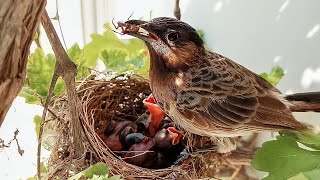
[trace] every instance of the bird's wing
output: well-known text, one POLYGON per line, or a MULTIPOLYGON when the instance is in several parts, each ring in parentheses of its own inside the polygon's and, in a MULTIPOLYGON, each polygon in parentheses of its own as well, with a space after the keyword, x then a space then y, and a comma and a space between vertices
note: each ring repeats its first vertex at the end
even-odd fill
MULTIPOLYGON (((178 93, 177 100, 177 107, 183 116, 188 116, 193 115, 192 119, 193 123, 200 125, 207 126, 209 121, 217 126, 229 128, 233 128, 246 123, 250 123, 254 120, 257 126, 271 125, 272 126, 290 126, 295 121, 291 113, 285 105, 274 94, 280 94, 278 90, 258 76, 245 68, 222 56, 217 54, 209 54, 206 59, 211 59, 201 65, 197 68, 193 68, 185 74, 185 88, 178 93), (269 117, 273 118, 264 118, 264 116, 269 117)), ((190 120, 191 117, 186 118, 190 120)))

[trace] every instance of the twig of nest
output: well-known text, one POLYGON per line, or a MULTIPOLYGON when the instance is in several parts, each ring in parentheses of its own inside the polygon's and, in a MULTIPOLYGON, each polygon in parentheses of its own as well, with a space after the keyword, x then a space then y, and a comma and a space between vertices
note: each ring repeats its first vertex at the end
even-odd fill
POLYGON ((186 150, 209 148, 215 145, 208 138, 195 135, 185 132, 174 124, 172 120, 164 115, 156 117, 161 119, 161 123, 157 124, 154 119, 152 100, 147 101, 145 100, 151 93, 147 79, 135 75, 129 76, 123 75, 114 78, 108 81, 88 80, 82 82, 78 89, 77 94, 82 106, 78 107, 86 141, 84 143, 87 150, 82 159, 77 161, 78 165, 75 165, 69 158, 70 147, 68 144, 70 138, 68 122, 62 122, 66 114, 66 99, 63 97, 58 99, 52 108, 55 112, 55 118, 59 117, 60 121, 56 121, 55 130, 58 130, 56 137, 52 155, 49 164, 49 169, 51 176, 68 176, 68 172, 73 171, 79 171, 93 163, 100 161, 105 162, 108 166, 111 174, 120 174, 126 179, 192 179, 214 177, 218 177, 220 172, 228 171, 233 172, 238 169, 229 167, 247 165, 252 155, 252 151, 236 151, 230 154, 219 154, 213 151, 209 151, 190 155, 182 156, 186 150), (177 136, 168 137, 170 143, 159 141, 163 136, 166 141, 168 133, 176 133, 177 136), (145 105, 150 102, 148 109, 149 114, 145 105), (240 159, 240 165, 236 163, 240 159), (63 163, 69 163, 69 165, 63 165, 63 163), (154 124, 158 126, 153 127, 154 124))

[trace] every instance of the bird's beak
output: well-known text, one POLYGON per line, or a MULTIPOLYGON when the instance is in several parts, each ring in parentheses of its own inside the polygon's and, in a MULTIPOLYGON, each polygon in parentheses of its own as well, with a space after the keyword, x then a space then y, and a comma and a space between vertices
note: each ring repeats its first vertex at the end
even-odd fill
POLYGON ((169 139, 172 143, 172 145, 176 145, 179 144, 180 140, 182 137, 182 133, 173 127, 168 127, 167 129, 169 133, 169 139))
POLYGON ((160 39, 156 34, 151 32, 150 24, 148 22, 140 20, 129 20, 124 23, 119 22, 118 25, 122 30, 122 33, 127 34, 133 36, 150 43, 159 41, 160 39))

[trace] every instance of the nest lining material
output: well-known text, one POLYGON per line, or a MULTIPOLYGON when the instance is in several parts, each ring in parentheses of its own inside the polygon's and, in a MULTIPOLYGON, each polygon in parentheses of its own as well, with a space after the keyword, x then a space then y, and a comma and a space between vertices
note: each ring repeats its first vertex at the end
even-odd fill
MULTIPOLYGON (((70 144, 70 133, 69 124, 66 120, 67 109, 67 101, 65 97, 57 98, 52 108, 55 113, 50 118, 56 121, 45 124, 45 129, 52 129, 46 134, 54 134, 51 144, 54 144, 52 148, 52 153, 48 165, 49 172, 47 178, 58 177, 63 179, 69 176, 70 171, 76 172, 84 169, 90 165, 100 161, 105 162, 109 168, 111 175, 121 174, 126 179, 194 179, 211 177, 215 177, 221 168, 225 170, 229 168, 223 165, 226 155, 221 155, 213 152, 201 153, 188 158, 180 165, 172 165, 171 167, 162 169, 151 169, 143 168, 127 163, 120 158, 108 148, 97 134, 96 131, 102 121, 110 121, 111 119, 119 121, 125 120, 134 121, 147 110, 142 102, 151 92, 147 79, 133 75, 132 76, 122 75, 107 81, 91 80, 87 80, 81 83, 77 90, 78 97, 81 105, 79 108, 80 119, 82 123, 85 137, 84 142, 86 152, 80 160, 70 160, 69 156, 71 151, 70 144)), ((204 143, 206 146, 208 141, 206 137, 202 137, 186 133, 184 138, 188 140, 187 144, 191 146, 204 143)))

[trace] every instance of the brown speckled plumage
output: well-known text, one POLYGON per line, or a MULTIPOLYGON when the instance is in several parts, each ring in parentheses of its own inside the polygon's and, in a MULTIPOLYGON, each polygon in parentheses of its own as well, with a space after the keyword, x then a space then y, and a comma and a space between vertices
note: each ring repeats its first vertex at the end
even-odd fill
POLYGON ((263 130, 279 130, 283 129, 296 130, 304 129, 306 127, 296 120, 292 115, 287 102, 283 98, 280 91, 263 79, 251 71, 227 58, 221 55, 207 51, 203 46, 203 42, 194 29, 184 22, 171 18, 157 18, 148 22, 133 20, 126 22, 126 33, 137 37, 145 41, 149 49, 151 60, 150 73, 150 85, 154 96, 157 102, 170 117, 178 124, 186 130, 195 134, 211 136, 230 137, 263 130), (129 31, 132 26, 141 28, 144 33, 129 31))

